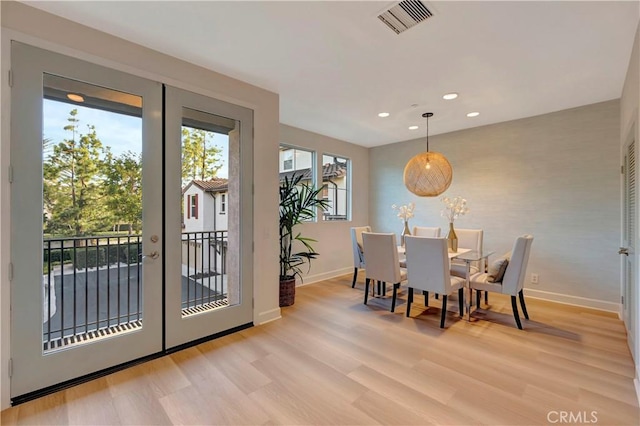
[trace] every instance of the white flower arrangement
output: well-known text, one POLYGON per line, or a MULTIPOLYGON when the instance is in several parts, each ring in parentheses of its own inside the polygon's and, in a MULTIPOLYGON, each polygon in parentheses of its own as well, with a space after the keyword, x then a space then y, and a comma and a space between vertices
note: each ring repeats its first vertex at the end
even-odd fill
POLYGON ((394 204, 391 206, 393 210, 397 210, 398 211, 397 216, 401 219, 407 222, 410 218, 414 217, 414 212, 415 204, 412 202, 407 205, 403 205, 399 207, 394 204))
POLYGON ((445 196, 440 199, 444 203, 445 207, 441 212, 441 216, 447 218, 450 223, 452 223, 460 216, 464 215, 471 210, 467 207, 467 200, 460 196, 456 196, 455 198, 451 199, 445 196))

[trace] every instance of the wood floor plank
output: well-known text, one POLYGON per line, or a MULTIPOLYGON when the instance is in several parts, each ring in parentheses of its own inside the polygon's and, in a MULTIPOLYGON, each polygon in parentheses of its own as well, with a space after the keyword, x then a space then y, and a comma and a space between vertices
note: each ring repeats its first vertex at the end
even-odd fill
POLYGON ((490 303, 474 314, 471 322, 460 319, 454 302, 448 307, 446 329, 439 329, 440 302, 433 300, 430 310, 416 302, 410 318, 405 318, 406 290, 402 291, 396 313, 389 312, 390 298, 379 298, 364 306, 361 280, 352 290, 351 275, 347 275, 298 288, 295 305, 282 309, 283 319, 260 326, 249 328, 3 411, 2 425, 31 424, 45 425, 90 424, 200 424, 249 425, 313 424, 331 425, 356 424, 424 425, 435 424, 535 425, 549 423, 548 413, 562 411, 584 416, 596 410, 598 424, 623 426, 640 424, 640 411, 633 383, 635 369, 627 346, 625 326, 615 314, 528 298, 527 305, 531 320, 523 320, 524 331, 515 328, 508 296, 490 294, 490 303))
POLYGON ((104 377, 72 387, 65 391, 66 397, 66 403, 68 414, 68 424, 112 425, 117 425, 122 424, 121 420, 115 407, 114 402, 109 391, 109 385, 104 377))
POLYGON ((56 393, 28 402, 16 407, 3 411, 2 424, 5 425, 15 424, 22 425, 50 425, 69 424, 68 410, 66 392, 56 392, 56 393), (14 412, 13 416, 4 414, 8 412, 14 412))

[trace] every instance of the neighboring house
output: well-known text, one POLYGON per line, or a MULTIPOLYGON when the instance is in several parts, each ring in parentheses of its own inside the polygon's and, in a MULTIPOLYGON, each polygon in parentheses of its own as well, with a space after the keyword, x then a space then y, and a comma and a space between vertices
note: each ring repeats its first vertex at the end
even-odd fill
MULTIPOLYGON (((325 209, 323 215, 325 220, 346 220, 348 208, 347 199, 347 188, 348 184, 347 177, 347 163, 334 158, 333 162, 323 164, 322 169, 322 180, 323 184, 322 197, 329 202, 329 207, 325 209)), ((286 176, 290 178, 298 174, 303 174, 303 183, 314 184, 313 180, 310 157, 307 158, 291 154, 296 149, 280 150, 280 180, 282 181, 286 176)))
POLYGON ((227 212, 228 206, 228 179, 222 178, 215 178, 207 181, 201 180, 193 180, 183 188, 182 192, 183 206, 183 232, 195 232, 227 230, 228 228, 227 212))
POLYGON ((228 225, 227 213, 228 205, 228 179, 222 178, 215 178, 207 181, 201 180, 193 180, 183 188, 182 193, 183 212, 182 241, 182 255, 183 275, 190 276, 197 274, 225 274, 225 263, 228 225))

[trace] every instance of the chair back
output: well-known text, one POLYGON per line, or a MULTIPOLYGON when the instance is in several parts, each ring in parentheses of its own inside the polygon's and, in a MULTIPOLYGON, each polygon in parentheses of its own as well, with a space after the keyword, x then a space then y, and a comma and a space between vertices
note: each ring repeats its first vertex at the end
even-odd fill
POLYGON ((438 227, 426 227, 414 226, 413 231, 413 235, 416 236, 420 236, 427 237, 436 238, 440 237, 441 229, 438 227))
POLYGON ((449 268, 449 261, 447 251, 447 240, 444 238, 434 238, 415 236, 406 236, 405 241, 408 285, 411 288, 435 292, 439 294, 447 295, 451 293, 451 280, 449 268))
POLYGON ((399 283, 402 280, 398 257, 398 251, 395 233, 377 233, 363 232, 362 234, 364 249, 367 261, 366 274, 366 278, 382 281, 391 284, 399 283))
POLYGON ((352 227, 351 231, 352 249, 353 253, 354 267, 359 268, 365 268, 365 259, 363 249, 363 245, 362 232, 371 232, 371 226, 364 226, 362 227, 352 227))
POLYGON ((529 258, 530 250, 533 239, 533 235, 524 235, 517 238, 514 244, 509 262, 506 269, 502 284, 502 293, 504 294, 517 295, 519 291, 523 288, 524 281, 529 258))
MULTIPOLYGON (((482 251, 483 245, 483 229, 454 229, 458 240, 458 248, 471 249, 469 250, 481 252, 482 251)), ((480 266, 480 262, 472 262, 471 265, 479 269, 477 270, 483 273, 484 269, 481 264, 480 266)), ((464 264, 464 262, 453 259, 452 263, 464 264)))

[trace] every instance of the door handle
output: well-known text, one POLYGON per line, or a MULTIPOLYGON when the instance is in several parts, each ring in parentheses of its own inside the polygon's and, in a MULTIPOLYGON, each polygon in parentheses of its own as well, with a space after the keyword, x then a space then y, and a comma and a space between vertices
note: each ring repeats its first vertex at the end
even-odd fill
POLYGON ((628 248, 624 247, 620 247, 620 250, 619 248, 618 254, 623 254, 627 256, 629 255, 628 248))
POLYGON ((158 251, 152 251, 151 253, 144 255, 142 255, 143 260, 144 259, 148 257, 149 257, 154 260, 158 258, 160 254, 159 253, 158 251))

